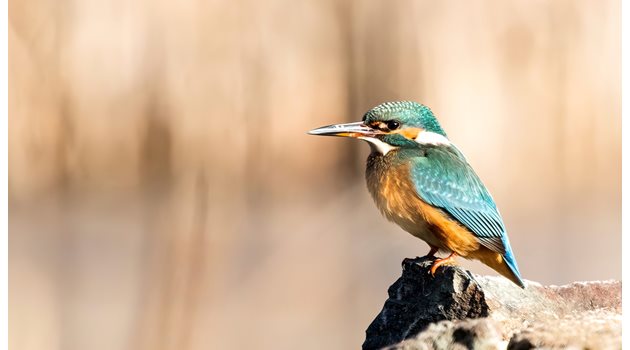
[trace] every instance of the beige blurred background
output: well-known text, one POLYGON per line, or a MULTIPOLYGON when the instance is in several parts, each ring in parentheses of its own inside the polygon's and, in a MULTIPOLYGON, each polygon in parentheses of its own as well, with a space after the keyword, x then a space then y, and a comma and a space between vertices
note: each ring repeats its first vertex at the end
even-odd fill
MULTIPOLYGON (((547 284, 562 284, 577 280, 621 278, 620 195, 620 3, 614 0, 504 1, 294 1, 13 0, 9 4, 9 59, 10 347, 14 350, 49 349, 358 349, 366 328, 385 302, 387 287, 399 276, 401 259, 427 253, 427 246, 379 216, 366 191, 362 173, 369 147, 357 141, 309 137, 306 130, 325 124, 358 120, 368 108, 388 100, 411 99, 430 106, 492 192, 502 211, 523 276, 547 284)), ((494 273, 478 263, 461 262, 478 273, 494 273)))

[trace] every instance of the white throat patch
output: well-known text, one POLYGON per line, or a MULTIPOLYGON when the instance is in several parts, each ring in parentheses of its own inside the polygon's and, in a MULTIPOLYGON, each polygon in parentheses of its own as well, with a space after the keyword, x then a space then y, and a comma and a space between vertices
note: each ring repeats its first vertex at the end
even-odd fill
POLYGON ((421 144, 444 145, 451 145, 451 142, 444 136, 437 133, 426 131, 421 131, 415 139, 416 142, 421 144))
POLYGON ((370 137, 360 137, 358 138, 366 141, 369 142, 372 149, 375 150, 380 153, 380 154, 385 155, 390 151, 399 148, 386 143, 376 138, 370 137))

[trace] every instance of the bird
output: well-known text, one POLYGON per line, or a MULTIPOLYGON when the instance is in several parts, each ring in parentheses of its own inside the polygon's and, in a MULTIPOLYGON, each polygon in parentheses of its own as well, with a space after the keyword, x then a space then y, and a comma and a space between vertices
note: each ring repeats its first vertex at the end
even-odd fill
POLYGON ((430 249, 427 256, 434 258, 430 271, 433 276, 441 265, 454 263, 457 256, 482 262, 520 287, 525 288, 516 260, 509 241, 505 225, 494 200, 461 151, 452 143, 429 107, 413 101, 384 102, 364 113, 362 121, 324 126, 308 131, 310 135, 347 137, 367 141, 371 149, 367 162, 365 176, 368 189, 378 209, 388 220, 393 222, 412 235, 426 242, 430 249), (449 254, 445 259, 435 257, 438 252, 449 254))

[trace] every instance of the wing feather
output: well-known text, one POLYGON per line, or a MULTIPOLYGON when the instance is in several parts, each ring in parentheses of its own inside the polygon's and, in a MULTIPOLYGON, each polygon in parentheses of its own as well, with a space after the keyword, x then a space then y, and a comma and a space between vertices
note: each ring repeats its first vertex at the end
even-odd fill
POLYGON ((429 148, 424 153, 424 157, 415 157, 411 167, 411 173, 417 193, 421 198, 430 204, 442 209, 467 228, 478 238, 481 244, 498 253, 505 254, 506 250, 503 238, 506 231, 501 217, 491 196, 479 178, 464 158, 459 156, 460 152, 446 149, 442 146, 429 148))

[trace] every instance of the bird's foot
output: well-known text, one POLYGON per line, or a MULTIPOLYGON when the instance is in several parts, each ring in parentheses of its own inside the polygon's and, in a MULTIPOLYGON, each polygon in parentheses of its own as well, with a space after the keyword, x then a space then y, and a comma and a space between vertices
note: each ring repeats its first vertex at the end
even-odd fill
POLYGON ((445 264, 454 262, 456 256, 455 252, 452 252, 448 257, 441 259, 436 260, 432 265, 430 269, 430 272, 433 277, 438 267, 445 264))

